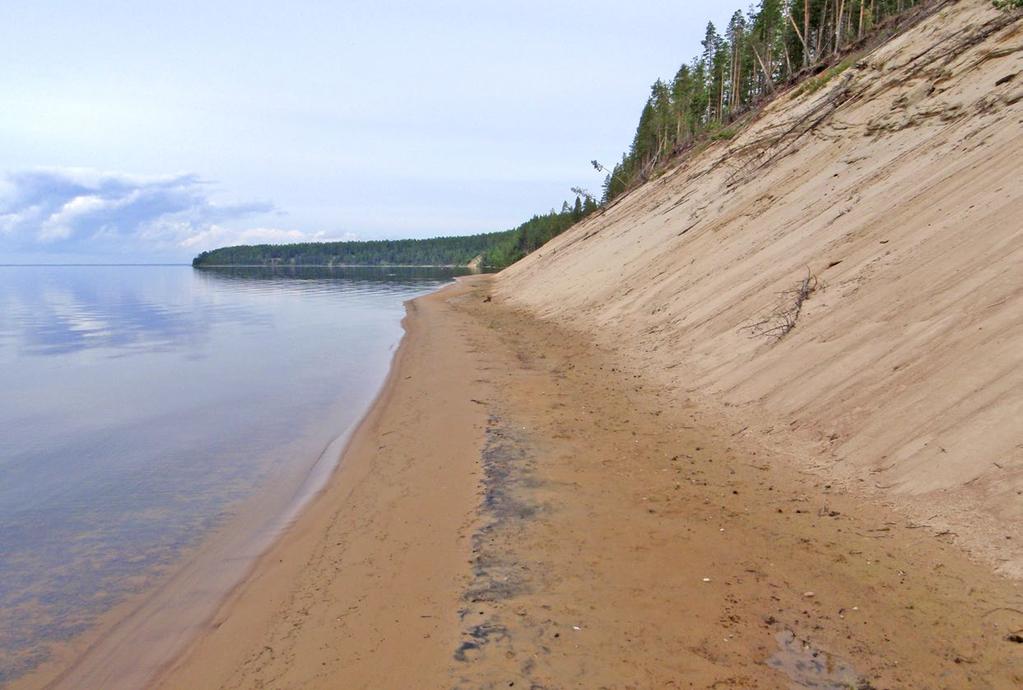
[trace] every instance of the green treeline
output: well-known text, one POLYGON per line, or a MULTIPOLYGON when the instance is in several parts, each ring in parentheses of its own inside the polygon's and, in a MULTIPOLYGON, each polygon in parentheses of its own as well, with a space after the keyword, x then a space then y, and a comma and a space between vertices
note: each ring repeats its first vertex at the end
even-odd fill
POLYGON ((585 201, 577 195, 573 206, 564 201, 561 211, 552 210, 546 214, 536 216, 512 230, 468 236, 455 236, 426 239, 326 242, 274 245, 245 245, 228 247, 202 252, 192 262, 194 267, 213 266, 465 266, 482 257, 482 267, 502 268, 530 253, 599 207, 590 196, 585 201))
MULTIPOLYGON (((773 93, 780 85, 821 70, 838 54, 865 37, 882 22, 920 3, 915 0, 762 0, 747 12, 736 11, 722 32, 712 23, 707 24, 702 53, 681 67, 671 81, 656 80, 643 110, 632 144, 604 180, 604 202, 610 201, 648 178, 659 164, 690 147, 699 140, 729 138, 735 133, 727 126, 773 93)), ((849 64, 844 63, 824 76, 831 77, 849 64)))
POLYGON ((278 245, 248 245, 228 247, 202 252, 193 261, 193 266, 384 266, 466 266, 478 256, 486 254, 509 239, 514 231, 495 233, 422 239, 302 243, 278 245))
POLYGON ((492 267, 503 267, 511 264, 537 249, 598 208, 596 201, 590 197, 586 197, 585 201, 578 195, 572 207, 565 201, 560 212, 552 210, 545 215, 537 215, 506 234, 505 238, 494 247, 485 257, 485 265, 492 267))

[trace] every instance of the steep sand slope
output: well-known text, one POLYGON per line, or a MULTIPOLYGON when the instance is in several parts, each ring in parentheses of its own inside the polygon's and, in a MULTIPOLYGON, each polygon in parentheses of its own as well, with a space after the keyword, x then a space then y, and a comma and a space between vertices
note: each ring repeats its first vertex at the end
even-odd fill
POLYGON ((851 487, 882 492, 917 519, 958 536, 962 544, 1009 574, 1023 575, 1023 42, 1023 19, 993 10, 987 0, 949 3, 917 27, 863 58, 816 93, 792 92, 776 100, 735 140, 715 144, 554 241, 501 275, 496 293, 543 316, 591 333, 621 354, 621 360, 724 415, 730 424, 851 487), (752 337, 746 328, 788 304, 809 270, 821 283, 785 338, 752 337))
POLYGON ((477 276, 409 304, 405 339, 384 393, 353 439, 333 479, 207 626, 188 654, 155 685, 169 690, 215 688, 426 690, 708 688, 742 690, 857 687, 997 690, 1023 687, 1023 646, 1012 641, 1023 629, 1023 585, 996 576, 884 508, 837 493, 780 463, 769 467, 765 455, 705 420, 699 406, 666 404, 675 394, 620 370, 612 355, 585 339, 490 298, 491 277, 477 276))

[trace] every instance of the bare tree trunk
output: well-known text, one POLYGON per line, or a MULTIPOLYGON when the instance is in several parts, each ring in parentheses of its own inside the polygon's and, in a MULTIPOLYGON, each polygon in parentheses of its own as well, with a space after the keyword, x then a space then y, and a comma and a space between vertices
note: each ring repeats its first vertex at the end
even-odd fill
POLYGON ((815 57, 822 57, 827 54, 825 41, 828 10, 831 3, 823 2, 821 8, 821 12, 820 19, 817 30, 815 57))
POLYGON ((742 67, 742 59, 740 47, 743 38, 740 33, 737 33, 733 40, 733 57, 732 78, 731 101, 731 111, 734 112, 741 108, 741 89, 742 67))
POLYGON ((835 23, 835 41, 834 52, 836 53, 841 49, 842 26, 845 0, 836 0, 836 5, 837 13, 835 23))
POLYGON ((728 91, 728 101, 730 106, 729 111, 734 109, 735 74, 736 52, 735 37, 733 35, 733 39, 731 47, 729 72, 731 76, 728 91))
MULTIPOLYGON (((801 33, 799 28, 790 12, 787 16, 793 28, 798 39, 803 47, 803 67, 808 67, 810 63, 810 52, 805 33, 801 33)), ((791 71, 791 65, 790 67, 790 73, 791 71)))
POLYGON ((810 0, 804 0, 804 14, 803 19, 804 27, 801 39, 804 46, 804 67, 809 67, 811 57, 808 44, 810 27, 810 0))
POLYGON ((768 93, 773 92, 773 81, 771 76, 755 45, 751 45, 755 56, 762 69, 765 79, 767 89, 768 93))
POLYGON ((718 104, 718 122, 721 123, 724 121, 724 114, 723 110, 724 100, 724 65, 722 64, 720 76, 719 101, 718 104))

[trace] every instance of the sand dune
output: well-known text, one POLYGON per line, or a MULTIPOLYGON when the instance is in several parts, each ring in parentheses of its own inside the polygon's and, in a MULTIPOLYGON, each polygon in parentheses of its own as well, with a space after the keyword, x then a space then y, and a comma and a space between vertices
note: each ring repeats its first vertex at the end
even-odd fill
POLYGON ((1023 576, 1023 241, 1023 20, 993 9, 987 0, 971 0, 950 4, 905 34, 864 56, 813 94, 797 88, 777 99, 731 141, 714 143, 501 274, 496 294, 547 318, 597 337, 631 367, 671 386, 678 396, 717 410, 733 426, 851 488, 883 493, 921 522, 958 535, 961 544, 1008 575, 1023 576), (749 332, 760 321, 770 330, 793 303, 793 290, 810 274, 816 285, 791 332, 781 339, 749 332))

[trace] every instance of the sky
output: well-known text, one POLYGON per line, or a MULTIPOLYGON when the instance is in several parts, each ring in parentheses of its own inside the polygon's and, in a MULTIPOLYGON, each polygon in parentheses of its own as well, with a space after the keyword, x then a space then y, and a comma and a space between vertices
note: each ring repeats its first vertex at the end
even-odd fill
POLYGON ((738 4, 694 0, 686 2, 425 0, 409 2, 179 0, 175 2, 0 2, 0 263, 123 262, 179 262, 205 249, 244 243, 424 237, 502 231, 561 204, 578 185, 599 195, 603 177, 588 164, 591 159, 613 164, 629 144, 651 84, 699 53, 707 21, 723 26, 738 4))

